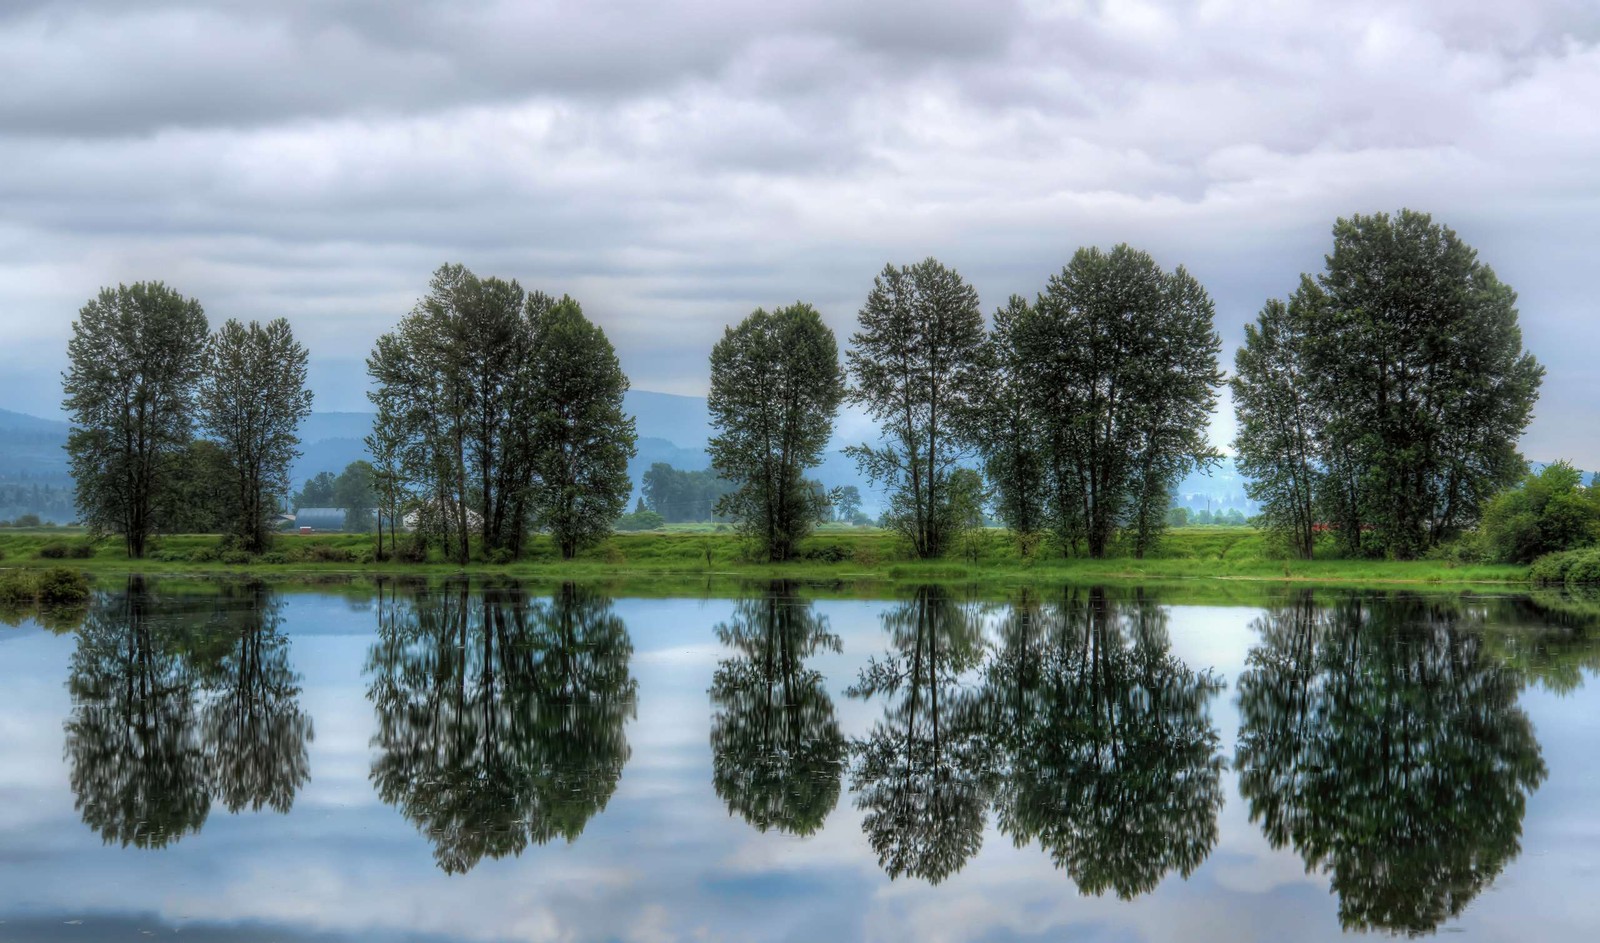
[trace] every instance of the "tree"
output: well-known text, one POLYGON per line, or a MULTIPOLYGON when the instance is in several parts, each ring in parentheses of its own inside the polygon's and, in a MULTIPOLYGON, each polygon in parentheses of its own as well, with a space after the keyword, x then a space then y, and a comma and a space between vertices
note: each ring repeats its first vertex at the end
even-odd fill
POLYGON ((1220 736, 1206 709, 1223 684, 1208 672, 1196 672, 1170 652, 1165 610, 1148 599, 1118 600, 1097 588, 1087 592, 1067 591, 1055 608, 1019 603, 1003 626, 1001 650, 986 668, 985 699, 994 722, 1005 772, 996 799, 998 826, 1018 847, 1035 840, 1087 895, 1112 891, 1127 900, 1152 890, 1169 870, 1188 876, 1204 861, 1219 838, 1217 818, 1224 801, 1220 736))
POLYGON ((1582 486, 1583 474, 1568 463, 1558 461, 1535 473, 1528 474, 1516 488, 1509 489, 1492 498, 1485 506, 1481 528, 1483 538, 1494 558, 1506 563, 1529 563, 1541 555, 1590 545, 1600 534, 1600 488, 1582 486))
POLYGON ((253 321, 247 326, 231 318, 218 329, 207 347, 207 369, 200 385, 199 402, 203 424, 222 446, 229 459, 233 491, 231 530, 241 549, 254 553, 264 551, 270 538, 269 519, 278 509, 278 496, 288 493, 290 465, 298 453, 297 426, 311 413, 313 395, 306 387, 308 354, 294 338, 288 321, 279 317, 263 326, 253 321))
POLYGON ((336 477, 332 472, 322 471, 306 481, 301 491, 296 494, 292 500, 293 509, 297 511, 305 507, 336 507, 336 477))
POLYGON ((468 562, 473 518, 485 551, 520 548, 531 501, 528 491, 533 481, 533 430, 538 391, 532 353, 537 326, 552 303, 545 295, 527 295, 515 281, 478 277, 460 265, 443 265, 434 273, 429 292, 393 332, 380 337, 367 364, 375 387, 370 394, 386 441, 380 442, 399 465, 400 477, 419 484, 429 510, 423 517, 458 563, 468 562))
POLYGON ((642 496, 645 507, 658 513, 669 523, 710 521, 717 518, 715 508, 722 497, 736 490, 738 484, 723 479, 713 470, 686 471, 675 468, 668 463, 658 462, 652 464, 642 477, 642 496))
POLYGON ((1207 425, 1223 377, 1216 363, 1221 341, 1213 329, 1213 304, 1202 286, 1181 266, 1168 274, 1147 254, 1124 244, 1105 252, 1096 248, 1080 249, 1060 274, 1053 277, 1013 334, 1022 361, 1029 365, 1033 407, 1042 427, 1053 522, 1065 549, 1082 540, 1091 558, 1105 557, 1118 533, 1126 530, 1138 558, 1150 550, 1164 528, 1171 487, 1187 472, 1219 457, 1207 442, 1207 425))
POLYGON ((1237 466, 1246 479, 1246 492, 1261 505, 1262 525, 1282 538, 1297 556, 1308 560, 1314 555, 1317 493, 1323 488, 1322 473, 1315 448, 1320 430, 1316 410, 1302 393, 1310 384, 1300 353, 1305 344, 1303 321, 1281 301, 1269 300, 1254 323, 1246 326, 1246 342, 1236 353, 1235 374, 1230 383, 1238 421, 1235 443, 1237 466))
POLYGON ((775 580, 759 597, 738 600, 731 620, 715 628, 720 641, 738 654, 719 663, 712 682, 711 699, 716 712, 712 720, 713 783, 718 795, 751 825, 763 832, 771 828, 802 836, 814 833, 838 802, 847 747, 820 672, 805 667, 803 660, 818 650, 841 651, 840 641, 791 584, 775 580))
POLYGON ((991 497, 980 472, 969 468, 957 468, 950 474, 948 485, 952 542, 967 562, 976 563, 982 551, 985 522, 985 509, 991 497))
POLYGON ((163 525, 156 513, 192 433, 195 392, 203 370, 207 323, 201 305, 156 281, 103 290, 80 310, 68 348, 69 366, 63 377, 64 407, 73 426, 67 442, 80 520, 93 531, 121 534, 130 557, 143 558, 149 536, 163 525))
POLYGON ((366 531, 372 527, 372 513, 379 503, 377 472, 373 464, 363 459, 349 464, 334 481, 333 492, 334 506, 344 508, 347 513, 345 529, 349 531, 366 531))
POLYGON ((1027 553, 1035 544, 1035 535, 1045 528, 1046 480, 1046 456, 1040 446, 1045 432, 1032 379, 1034 365, 1027 361, 1028 351, 1019 334, 1030 325, 1033 312, 1025 299, 1014 294, 1005 306, 995 311, 993 327, 983 349, 987 383, 975 420, 977 426, 974 436, 984 460, 984 469, 994 489, 998 514, 1027 553))
POLYGON ((1241 720, 1236 762, 1241 797, 1274 848, 1294 847, 1308 868, 1329 874, 1344 928, 1422 935, 1459 914, 1518 855, 1526 800, 1547 775, 1532 723, 1517 703, 1522 678, 1487 654, 1480 610, 1426 597, 1352 598, 1328 608, 1319 607, 1308 593, 1288 606, 1276 608, 1254 626, 1260 639, 1238 684, 1241 720))
POLYGON ((715 432, 708 445, 713 468, 720 477, 735 482, 738 488, 718 501, 717 511, 734 517, 745 531, 759 541, 769 561, 789 560, 800 540, 809 533, 820 509, 804 479, 805 471, 819 463, 831 435, 834 416, 844 391, 835 338, 812 306, 798 302, 769 313, 760 308, 726 332, 711 352, 711 387, 707 405, 715 432))
POLYGON ((1168 512, 1167 522, 1168 528, 1181 528, 1190 525, 1190 516, 1188 508, 1181 506, 1175 506, 1170 508, 1168 512))
POLYGON ((836 519, 845 522, 853 522, 860 512, 862 500, 859 488, 854 485, 847 485, 838 489, 833 503, 836 510, 836 519))
POLYGON ((574 842, 614 793, 630 753, 624 726, 635 714, 636 684, 628 667, 633 649, 626 627, 605 598, 566 583, 548 600, 534 600, 518 589, 472 590, 465 581, 455 581, 440 592, 419 593, 414 599, 391 598, 380 605, 379 638, 368 658, 371 699, 378 719, 371 779, 383 801, 394 805, 434 844, 436 864, 447 873, 466 873, 484 858, 498 859, 559 838, 574 842))
MULTIPOLYGON (((1318 502, 1349 553, 1381 552, 1400 559, 1412 558, 1477 522, 1482 502, 1523 475, 1524 463, 1515 446, 1530 419, 1544 370, 1523 348, 1514 295, 1454 232, 1424 214, 1402 209, 1397 215, 1352 216, 1334 224, 1334 247, 1320 276, 1304 276, 1288 306, 1302 386, 1298 392, 1316 418, 1318 463, 1323 487, 1318 502)), ((1281 455, 1266 460, 1275 468, 1293 463, 1281 455)))
POLYGON ((985 735, 980 699, 960 686, 959 677, 980 665, 983 649, 978 620, 940 586, 917 587, 911 600, 883 615, 894 649, 881 659, 871 659, 847 694, 858 699, 884 698, 884 716, 865 737, 851 741, 851 776, 856 805, 863 813, 863 828, 882 868, 893 878, 906 874, 937 883, 959 870, 980 848, 992 784, 993 751, 985 735))
POLYGON ((890 498, 886 521, 909 540, 919 558, 937 557, 944 551, 950 529, 948 479, 964 452, 963 428, 969 428, 982 382, 983 320, 976 291, 954 271, 931 258, 910 267, 888 266, 878 275, 859 316, 861 329, 852 336, 847 366, 855 385, 848 393, 850 401, 862 405, 884 430, 881 445, 856 445, 845 450, 873 481, 889 486, 890 498))
POLYGON ((539 446, 532 463, 540 485, 537 521, 549 530, 564 559, 608 536, 632 489, 626 466, 635 453, 635 423, 621 408, 629 383, 604 332, 585 318, 577 302, 565 297, 550 306, 538 321, 533 360, 540 400, 530 439, 539 446))

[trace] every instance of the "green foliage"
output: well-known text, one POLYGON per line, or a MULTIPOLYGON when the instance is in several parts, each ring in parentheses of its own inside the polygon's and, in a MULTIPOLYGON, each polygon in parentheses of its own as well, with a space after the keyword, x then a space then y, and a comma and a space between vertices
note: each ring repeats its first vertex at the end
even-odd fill
POLYGON ((1031 322, 1034 313, 1024 298, 1013 294, 1006 305, 995 312, 993 327, 985 342, 983 354, 987 385, 972 420, 978 428, 974 438, 984 461, 984 470, 994 489, 997 513, 1022 544, 1032 544, 1046 528, 1047 475, 1045 450, 1040 447, 1046 432, 1044 418, 1036 408, 1037 392, 1032 388, 1034 365, 1029 361, 1022 334, 1031 322))
POLYGON ((1515 444, 1529 421, 1544 370, 1523 348, 1514 295, 1455 233, 1423 214, 1404 209, 1395 215, 1352 216, 1334 224, 1334 246, 1322 275, 1303 278, 1287 306, 1269 305, 1241 353, 1239 390, 1242 396, 1239 450, 1269 508, 1268 522, 1303 529, 1304 478, 1316 488, 1315 514, 1334 528, 1346 555, 1379 553, 1408 560, 1473 526, 1485 501, 1525 472, 1515 444), (1308 434, 1315 443, 1310 462, 1301 455, 1308 434))
POLYGON ((881 428, 883 445, 856 445, 845 449, 872 480, 888 487, 891 499, 885 515, 886 524, 904 535, 918 558, 935 558, 945 551, 949 538, 948 478, 964 454, 984 382, 983 321, 977 292, 955 271, 930 258, 910 267, 887 266, 877 278, 859 315, 860 330, 852 336, 848 364, 853 385, 848 398, 865 409, 881 428))
POLYGON ((726 332, 711 352, 711 387, 707 402, 715 432, 707 446, 715 472, 738 487, 718 501, 717 511, 737 519, 743 530, 761 543, 769 561, 787 560, 821 515, 820 489, 809 488, 803 473, 819 462, 832 431, 834 415, 844 393, 835 338, 812 306, 800 302, 768 312, 760 308, 726 332))
POLYGON ((580 550, 597 544, 610 532, 632 489, 626 466, 635 453, 635 420, 622 412, 623 397, 629 385, 610 342, 600 328, 585 318, 577 302, 565 297, 550 307, 540 321, 533 363, 542 399, 534 425, 533 439, 540 447, 532 463, 541 486, 536 521, 550 532, 564 559, 570 559, 580 550))
POLYGON ((1066 547, 1082 541, 1090 557, 1104 557, 1120 531, 1128 531, 1137 557, 1152 551, 1163 529, 1171 488, 1187 471, 1216 457, 1205 434, 1222 375, 1216 364, 1221 341, 1213 330, 1213 304, 1202 286, 1181 266, 1168 274, 1148 254, 1121 244, 1107 253, 1095 248, 1080 249, 1059 275, 1055 276, 1013 333, 1021 360, 1028 365, 1033 410, 1039 418, 1048 476, 1049 514, 1058 539, 1066 547))
POLYGON ((1511 563, 1527 563, 1545 554, 1588 546, 1600 535, 1600 489, 1582 486, 1582 473, 1566 462, 1556 462, 1533 474, 1526 475, 1518 486, 1500 493, 1486 503, 1480 530, 1484 541, 1496 560, 1511 563))
POLYGON ((297 427, 311 412, 313 394, 306 388, 308 353, 296 340, 287 320, 279 318, 265 324, 228 319, 214 334, 207 348, 205 373, 199 387, 198 403, 203 425, 221 446, 227 461, 230 501, 228 505, 229 533, 240 541, 241 550, 254 554, 265 549, 272 533, 271 520, 278 510, 278 497, 289 490, 289 466, 298 454, 297 427))
POLYGON ((158 513, 173 476, 174 469, 190 438, 195 394, 202 372, 208 323, 200 304, 156 282, 104 289, 80 310, 68 348, 69 367, 63 378, 64 403, 73 427, 67 444, 81 520, 95 530, 123 535, 129 556, 142 558, 149 536, 164 525, 158 513))
POLYGON ((292 508, 297 511, 304 507, 336 507, 336 477, 332 472, 322 471, 306 481, 301 491, 296 494, 292 500, 292 508))
POLYGON ((1235 373, 1230 382, 1239 428, 1234 442, 1237 466, 1247 480, 1246 492, 1261 505, 1260 524, 1283 540, 1299 558, 1308 559, 1314 554, 1317 517, 1316 499, 1323 482, 1315 446, 1320 429, 1319 414, 1302 392, 1309 384, 1301 354, 1305 344, 1303 319, 1295 317, 1282 301, 1269 300, 1254 323, 1246 326, 1246 343, 1236 352, 1235 373))
POLYGON ((715 509, 720 499, 736 489, 737 485, 722 478, 713 470, 684 471, 660 462, 652 464, 642 477, 642 499, 645 507, 660 514, 667 523, 711 521, 715 519, 715 509))
POLYGON ((618 518, 615 526, 618 531, 642 531, 659 529, 666 524, 664 517, 655 511, 647 509, 640 511, 635 511, 618 518))

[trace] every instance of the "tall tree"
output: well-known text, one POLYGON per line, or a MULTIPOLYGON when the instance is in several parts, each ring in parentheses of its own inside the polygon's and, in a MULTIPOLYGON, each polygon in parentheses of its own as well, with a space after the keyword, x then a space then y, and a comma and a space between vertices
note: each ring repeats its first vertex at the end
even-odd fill
POLYGON ((63 377, 64 407, 73 426, 67 443, 81 521, 95 531, 122 534, 130 557, 143 557, 148 537, 159 527, 156 510, 191 437, 195 393, 202 371, 208 325, 201 305, 157 281, 104 289, 80 310, 68 348, 69 366, 63 377))
POLYGON ((1081 248, 1059 275, 1053 277, 1016 334, 1024 361, 1031 364, 1036 413, 1045 426, 1058 535, 1068 547, 1081 537, 1091 558, 1105 556, 1118 532, 1125 532, 1137 557, 1150 550, 1164 527, 1171 486, 1191 469, 1217 458, 1205 434, 1223 376, 1216 363, 1221 341, 1213 329, 1213 304, 1202 286, 1182 267, 1167 273, 1147 254, 1124 244, 1109 250, 1081 248))
POLYGON ((798 303, 768 312, 759 308, 735 327, 729 327, 712 351, 709 411, 716 433, 707 445, 715 472, 739 485, 737 490, 719 500, 718 511, 735 517, 747 532, 759 540, 769 561, 788 560, 820 514, 813 491, 804 481, 804 472, 819 463, 832 432, 834 416, 843 395, 843 380, 834 336, 811 305, 798 303))
POLYGON ((1006 305, 995 312, 992 330, 983 347, 987 388, 974 417, 977 427, 973 436, 984 459, 984 469, 994 489, 998 514, 1025 549, 1034 546, 1033 537, 1045 527, 1046 483, 1042 417, 1033 404, 1037 394, 1032 387, 1032 365, 1028 361, 1019 333, 1029 325, 1032 311, 1025 298, 1013 294, 1006 305))
POLYGON ((1421 213, 1402 209, 1398 214, 1355 215, 1334 224, 1334 248, 1317 280, 1304 279, 1291 305, 1304 320, 1306 368, 1314 401, 1329 411, 1324 454, 1359 458, 1359 520, 1372 526, 1379 549, 1397 558, 1411 558, 1476 520, 1482 501, 1519 478, 1525 467, 1515 445, 1530 419, 1544 370, 1523 348, 1514 295, 1454 232, 1421 213))
POLYGON ((296 341, 287 320, 279 318, 263 326, 253 320, 247 326, 231 318, 213 335, 207 350, 205 375, 200 385, 199 402, 203 424, 228 455, 233 491, 231 530, 243 550, 256 553, 264 550, 270 538, 269 520, 289 488, 289 466, 298 454, 298 426, 311 412, 313 394, 306 388, 308 351, 296 341))
POLYGON ((564 297, 550 306, 538 323, 533 360, 540 401, 531 439, 538 444, 534 465, 540 486, 537 522, 549 530, 564 559, 610 534, 613 522, 622 512, 632 488, 626 465, 635 453, 635 423, 623 410, 623 398, 629 383, 603 330, 585 318, 577 301, 564 297))
POLYGON ((860 313, 860 330, 852 336, 847 362, 854 384, 848 398, 864 407, 883 429, 884 441, 878 446, 863 444, 845 450, 873 480, 887 485, 891 491, 887 522, 908 538, 917 557, 931 558, 943 553, 951 527, 947 489, 949 476, 966 450, 961 431, 977 401, 982 375, 983 320, 976 291, 953 270, 930 258, 911 267, 887 266, 877 278, 860 313))
POLYGON ((1246 325, 1246 342, 1235 354, 1235 375, 1230 382, 1239 427, 1235 442, 1237 467, 1247 479, 1246 492, 1261 505, 1261 515, 1267 528, 1280 536, 1299 557, 1310 560, 1314 551, 1317 493, 1322 487, 1322 470, 1316 456, 1317 413, 1302 391, 1310 384, 1299 355, 1304 339, 1300 334, 1301 322, 1282 301, 1270 300, 1252 325, 1246 325))

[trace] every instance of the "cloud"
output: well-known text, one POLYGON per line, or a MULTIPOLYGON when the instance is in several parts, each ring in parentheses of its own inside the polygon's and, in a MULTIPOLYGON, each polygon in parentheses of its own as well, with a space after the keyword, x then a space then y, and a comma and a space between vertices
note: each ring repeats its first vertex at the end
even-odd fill
MULTIPOLYGON (((356 363, 447 260, 579 298, 611 335, 637 388, 702 393, 707 351, 724 326, 757 306, 809 299, 842 336, 882 264, 937 255, 973 280, 990 308, 1014 291, 1032 295, 1079 245, 1130 241, 1196 273, 1217 298, 1219 330, 1230 347, 1265 298, 1291 291, 1299 272, 1318 269, 1336 216, 1414 206, 1457 228, 1520 294, 1527 344, 1551 369, 1528 451, 1600 467, 1600 421, 1584 408, 1600 328, 1590 324, 1586 263, 1600 248, 1592 220, 1600 195, 1600 128, 1589 113, 1600 94, 1600 11, 1579 0, 1312 3, 1308 0, 982 2, 609 4, 388 2, 19 2, 0 15, 0 270, 0 404, 49 412, 72 314, 102 284, 159 277, 202 299, 213 317, 287 315, 323 364, 356 363)), ((343 383, 320 406, 360 409, 359 388, 343 383)))

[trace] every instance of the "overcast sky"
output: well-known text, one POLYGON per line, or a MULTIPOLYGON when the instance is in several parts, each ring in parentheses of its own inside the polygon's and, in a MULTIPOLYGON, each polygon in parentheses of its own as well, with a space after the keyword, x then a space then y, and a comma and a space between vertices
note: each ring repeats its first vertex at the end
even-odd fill
POLYGON ((703 394, 709 345, 749 309, 807 299, 844 338, 878 269, 935 255, 972 280, 990 311, 1014 291, 1032 296, 1080 245, 1130 242, 1195 273, 1214 295, 1227 360, 1261 303, 1320 267, 1335 217, 1412 206, 1457 229, 1518 293, 1527 344, 1550 370, 1525 452, 1600 467, 1600 414, 1591 405, 1600 335, 1591 276, 1600 248, 1600 5, 1589 0, 1062 2, 839 0, 570 3, 361 0, 0 0, 0 407, 57 416, 65 343, 75 311, 102 285, 158 278, 203 301, 211 319, 287 317, 311 350, 318 409, 365 409, 361 357, 422 293, 431 270, 446 260, 578 299, 610 335, 637 389, 703 394))

